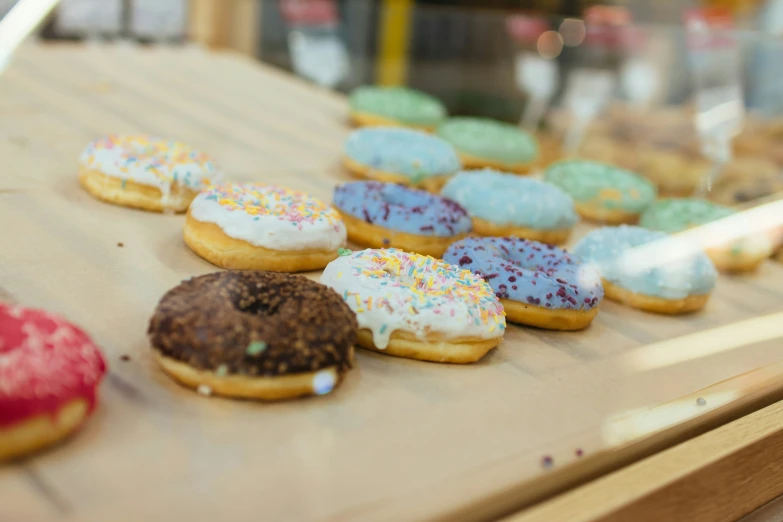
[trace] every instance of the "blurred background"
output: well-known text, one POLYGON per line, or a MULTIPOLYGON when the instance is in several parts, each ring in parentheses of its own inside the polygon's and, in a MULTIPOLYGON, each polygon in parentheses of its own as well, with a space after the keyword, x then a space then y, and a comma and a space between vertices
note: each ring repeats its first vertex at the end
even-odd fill
MULTIPOLYGON (((683 196, 699 193, 706 178, 716 183, 708 188, 710 199, 737 206, 783 191, 783 0, 630 0, 616 3, 567 0, 61 0, 38 33, 47 41, 116 42, 145 45, 197 45, 235 51, 294 73, 325 88, 347 92, 361 84, 406 85, 426 91, 442 99, 452 114, 480 115, 519 123, 538 136, 545 161, 575 155, 608 162, 641 172, 656 183, 664 195, 683 196)), ((7 12, 17 2, 0 0, 0 10, 7 12)))

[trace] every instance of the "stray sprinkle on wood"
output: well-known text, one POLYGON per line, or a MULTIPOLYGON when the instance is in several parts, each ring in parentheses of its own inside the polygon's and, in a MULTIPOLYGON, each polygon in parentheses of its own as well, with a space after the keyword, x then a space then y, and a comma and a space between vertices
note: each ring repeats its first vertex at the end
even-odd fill
POLYGON ((548 469, 552 467, 554 462, 552 457, 548 455, 547 455, 542 458, 541 462, 542 466, 546 469, 548 469))

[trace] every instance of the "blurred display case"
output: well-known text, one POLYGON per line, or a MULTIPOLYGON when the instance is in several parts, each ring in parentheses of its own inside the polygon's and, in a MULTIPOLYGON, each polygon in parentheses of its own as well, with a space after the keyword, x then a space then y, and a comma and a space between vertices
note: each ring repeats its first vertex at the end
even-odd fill
POLYGON ((613 163, 643 173, 656 183, 665 195, 684 196, 696 193, 705 177, 717 176, 709 195, 723 204, 741 204, 783 190, 780 172, 783 161, 779 128, 783 123, 782 39, 768 33, 740 29, 744 19, 723 8, 680 9, 681 23, 665 25, 635 22, 633 13, 641 9, 595 7, 582 11, 582 17, 563 18, 504 9, 458 9, 407 2, 367 2, 356 0, 333 2, 309 2, 310 6, 329 5, 328 16, 298 22, 285 16, 285 1, 259 2, 259 47, 256 53, 261 60, 313 79, 315 74, 294 64, 293 51, 318 56, 319 49, 342 47, 342 53, 331 52, 311 61, 332 74, 327 87, 345 91, 366 83, 405 84, 430 93, 443 100, 452 114, 480 115, 524 124, 539 136, 546 160, 575 155, 613 163), (697 128, 698 118, 710 108, 699 105, 699 100, 728 85, 734 89, 733 100, 741 105, 730 142, 720 147, 731 157, 720 161, 704 151, 706 135, 697 128), (584 90, 599 75, 607 83, 603 93, 572 100, 574 94, 584 90), (698 44, 687 20, 696 20, 706 28, 698 44), (304 34, 312 43, 303 50, 291 43, 304 34), (573 120, 586 107, 585 122, 573 120))

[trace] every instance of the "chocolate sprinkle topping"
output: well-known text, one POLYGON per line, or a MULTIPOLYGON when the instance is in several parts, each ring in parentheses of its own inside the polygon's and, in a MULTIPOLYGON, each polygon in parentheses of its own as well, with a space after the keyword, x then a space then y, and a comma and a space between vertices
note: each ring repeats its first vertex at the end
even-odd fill
POLYGON ((269 376, 313 372, 333 366, 342 374, 352 366, 351 355, 358 327, 355 315, 334 290, 298 275, 258 271, 220 272, 188 279, 164 295, 151 319, 148 332, 152 346, 162 354, 198 369, 254 376, 269 376), (247 349, 251 346, 264 346, 263 350, 247 349))

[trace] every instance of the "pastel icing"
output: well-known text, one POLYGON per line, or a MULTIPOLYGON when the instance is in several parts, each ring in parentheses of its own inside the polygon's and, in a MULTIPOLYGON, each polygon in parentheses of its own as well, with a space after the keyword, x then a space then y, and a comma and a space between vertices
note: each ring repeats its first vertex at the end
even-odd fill
POLYGON ((494 160, 510 165, 534 162, 539 154, 537 142, 533 136, 514 125, 490 119, 467 117, 455 117, 448 119, 438 127, 436 134, 453 145, 458 151, 483 158, 494 160))
POLYGON ((219 183, 222 177, 214 160, 204 153, 182 143, 144 135, 110 135, 92 141, 81 154, 79 161, 81 166, 99 171, 107 176, 131 181, 159 189, 164 197, 168 196, 173 183, 198 191, 213 183, 219 183))
POLYGON ((366 113, 381 116, 405 124, 421 126, 435 126, 446 117, 446 110, 444 106, 437 98, 420 91, 403 87, 392 87, 362 86, 353 90, 349 97, 349 104, 352 111, 356 113, 366 113))
POLYGON ((345 144, 345 154, 354 161, 378 171, 408 176, 421 179, 433 176, 452 175, 460 168, 460 162, 452 146, 438 138, 422 132, 402 128, 370 127, 356 130, 348 138, 345 144))
POLYGON ((464 207, 471 216, 502 225, 511 225, 542 230, 555 230, 570 229, 577 223, 578 219, 573 200, 570 196, 554 185, 534 179, 501 172, 491 169, 462 171, 449 180, 440 193, 455 201, 464 207))
POLYGON ((586 160, 569 160, 555 163, 546 169, 543 180, 559 187, 569 194, 578 202, 589 202, 600 201, 602 206, 608 209, 638 213, 642 211, 656 198, 657 192, 656 186, 640 175, 630 171, 598 162, 586 160))
POLYGON ((305 193, 283 187, 251 183, 236 183, 212 187, 200 193, 191 204, 189 214, 197 221, 216 224, 229 237, 245 241, 256 246, 277 250, 303 250, 308 249, 335 250, 345 244, 347 233, 339 213, 323 202, 305 193))
POLYGON ((693 295, 704 295, 710 293, 717 281, 717 272, 711 260, 702 252, 697 252, 654 266, 647 265, 631 266, 624 257, 635 248, 660 241, 662 250, 676 247, 668 234, 639 227, 623 225, 618 227, 603 227, 590 232, 573 248, 573 253, 594 264, 604 279, 616 285, 636 293, 667 299, 681 299, 693 295))
POLYGON ((452 244, 444 255, 444 260, 461 268, 468 269, 488 282, 498 297, 550 309, 589 310, 599 305, 604 295, 599 273, 594 268, 559 248, 534 241, 517 238, 474 237, 461 240, 452 244))
POLYGON ((697 226, 735 214, 735 210, 702 199, 690 198, 669 198, 658 200, 651 204, 643 213, 640 218, 639 225, 645 228, 670 233, 675 233, 692 227, 697 226))
POLYGON ((446 198, 400 185, 370 181, 358 181, 341 185, 335 188, 333 202, 335 206, 343 212, 371 224, 398 231, 424 236, 447 237, 466 233, 471 230, 471 220, 466 211, 458 204, 446 198))
POLYGON ((441 333, 447 338, 474 337, 485 339, 501 337, 506 326, 503 308, 492 289, 485 281, 469 272, 432 257, 409 253, 396 249, 368 249, 339 257, 325 268, 320 281, 337 291, 356 314, 359 326, 372 332, 374 344, 380 349, 387 348, 391 333, 400 330, 424 339, 429 332, 441 333))
MULTIPOLYGON (((671 198, 657 200, 644 211, 640 218, 639 225, 650 230, 657 230, 669 233, 676 233, 714 221, 729 217, 736 214, 735 210, 706 200, 694 198, 671 198)), ((748 253, 763 255, 770 255, 774 247, 773 242, 763 233, 753 233, 746 236, 730 242, 728 247, 733 255, 748 253)))

